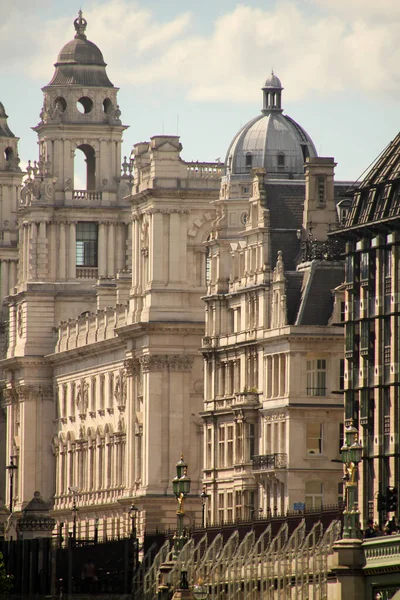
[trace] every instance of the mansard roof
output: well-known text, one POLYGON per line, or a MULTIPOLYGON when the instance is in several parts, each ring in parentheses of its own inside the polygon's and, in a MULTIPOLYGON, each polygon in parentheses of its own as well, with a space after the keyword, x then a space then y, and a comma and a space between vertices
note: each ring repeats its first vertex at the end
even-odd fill
POLYGON ((311 325, 322 326, 327 325, 332 314, 334 299, 332 291, 344 281, 344 263, 318 262, 313 263, 309 272, 304 274, 301 296, 299 307, 295 322, 296 325, 311 325))
POLYGON ((385 148, 360 184, 353 192, 352 204, 344 227, 343 234, 350 228, 367 227, 371 224, 399 218, 400 214, 400 132, 385 148))

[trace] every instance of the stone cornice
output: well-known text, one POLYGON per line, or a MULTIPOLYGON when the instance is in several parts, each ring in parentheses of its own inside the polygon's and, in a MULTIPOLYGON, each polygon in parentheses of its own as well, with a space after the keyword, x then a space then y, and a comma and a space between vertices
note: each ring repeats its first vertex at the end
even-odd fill
POLYGON ((161 198, 173 198, 181 200, 197 198, 195 199, 207 199, 207 204, 209 199, 217 200, 219 196, 219 185, 214 190, 199 188, 180 189, 172 188, 173 189, 165 188, 147 189, 132 195, 125 198, 132 203, 133 203, 154 198, 160 199, 161 198))
POLYGON ((46 358, 38 356, 39 357, 26 356, 17 356, 13 357, 7 358, 0 360, 0 369, 7 371, 8 370, 14 371, 20 369, 24 368, 28 369, 33 367, 37 367, 48 368, 48 366, 46 358))
POLYGON ((66 364, 70 363, 78 359, 86 358, 103 355, 108 352, 119 348, 122 349, 122 341, 117 337, 109 339, 97 341, 80 347, 51 354, 45 356, 45 358, 50 364, 55 366, 63 363, 66 364))
POLYGON ((204 321, 199 322, 175 322, 171 323, 163 322, 143 322, 126 325, 115 329, 118 336, 123 339, 128 339, 137 338, 148 334, 155 333, 158 335, 162 334, 197 335, 202 335, 204 332, 204 321))

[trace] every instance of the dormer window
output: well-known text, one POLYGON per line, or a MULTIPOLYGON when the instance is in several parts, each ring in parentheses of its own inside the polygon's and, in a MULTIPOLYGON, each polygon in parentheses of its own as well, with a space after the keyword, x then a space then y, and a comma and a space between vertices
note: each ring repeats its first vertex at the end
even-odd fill
POLYGON ((285 167, 285 155, 283 152, 279 152, 277 156, 277 164, 278 170, 283 170, 285 167))
POLYGON ((252 153, 247 151, 245 159, 245 164, 246 168, 251 168, 252 166, 252 153))

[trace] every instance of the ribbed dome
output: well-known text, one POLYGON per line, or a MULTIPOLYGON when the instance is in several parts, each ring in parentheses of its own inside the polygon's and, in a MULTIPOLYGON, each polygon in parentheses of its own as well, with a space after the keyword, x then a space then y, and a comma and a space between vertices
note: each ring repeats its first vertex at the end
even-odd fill
POLYGON ((86 37, 76 37, 65 45, 61 50, 58 56, 56 65, 68 63, 87 65, 97 65, 105 67, 107 65, 104 61, 102 53, 96 45, 90 41, 86 37))
POLYGON ((264 87, 278 88, 282 88, 282 85, 280 79, 275 75, 273 71, 272 71, 270 76, 267 79, 264 85, 264 87))
POLYGON ((79 10, 79 16, 74 22, 76 33, 75 37, 62 48, 55 64, 56 70, 52 79, 48 85, 70 85, 112 87, 114 86, 108 78, 105 69, 106 65, 101 51, 95 44, 87 39, 85 33, 87 22, 82 16, 82 12, 79 10))
POLYGON ((234 137, 229 147, 226 157, 227 174, 236 175, 249 173, 251 169, 260 167, 265 168, 267 174, 273 174, 278 177, 285 177, 304 174, 304 164, 307 157, 316 157, 317 153, 311 138, 301 126, 288 116, 282 114, 281 101, 282 86, 279 79, 273 74, 267 80, 263 88, 264 102, 262 113, 247 123, 234 137))

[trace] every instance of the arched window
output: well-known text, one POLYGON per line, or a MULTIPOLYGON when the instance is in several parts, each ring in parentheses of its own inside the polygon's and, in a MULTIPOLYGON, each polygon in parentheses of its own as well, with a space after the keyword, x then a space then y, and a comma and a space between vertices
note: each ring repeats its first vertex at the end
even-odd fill
POLYGON ((251 152, 247 152, 245 156, 245 164, 246 168, 251 168, 252 166, 252 154, 251 152))
POLYGON ((103 102, 103 110, 105 114, 109 114, 112 112, 113 106, 112 101, 108 98, 106 98, 103 102))
POLYGON ((96 161, 94 148, 87 144, 82 144, 76 149, 80 152, 75 152, 74 169, 74 190, 80 190, 94 191, 96 188, 96 161))
POLYGON ((4 152, 4 157, 7 162, 11 162, 14 156, 14 152, 12 148, 8 147, 7 147, 4 152))

